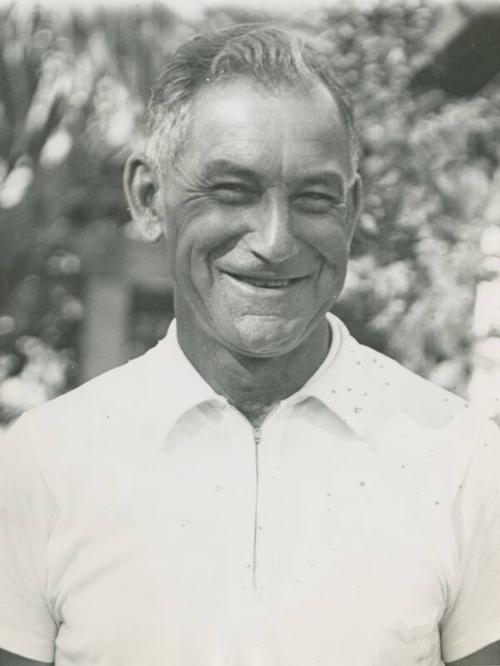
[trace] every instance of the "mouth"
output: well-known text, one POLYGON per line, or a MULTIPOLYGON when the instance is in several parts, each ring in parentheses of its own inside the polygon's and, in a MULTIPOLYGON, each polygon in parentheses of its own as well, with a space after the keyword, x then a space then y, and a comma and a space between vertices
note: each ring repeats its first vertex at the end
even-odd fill
POLYGON ((233 279, 252 286, 264 289, 275 289, 277 290, 289 287, 305 279, 306 276, 286 278, 275 278, 245 275, 224 271, 224 273, 233 279))

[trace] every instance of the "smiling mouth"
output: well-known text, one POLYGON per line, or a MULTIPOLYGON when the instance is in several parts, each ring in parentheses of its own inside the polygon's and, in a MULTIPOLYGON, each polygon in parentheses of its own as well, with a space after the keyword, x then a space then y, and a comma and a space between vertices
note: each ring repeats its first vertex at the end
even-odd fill
POLYGON ((241 275, 225 271, 227 275, 236 280, 256 287, 267 289, 282 289, 291 286, 304 279, 304 277, 298 277, 283 279, 259 277, 255 276, 249 276, 241 275))

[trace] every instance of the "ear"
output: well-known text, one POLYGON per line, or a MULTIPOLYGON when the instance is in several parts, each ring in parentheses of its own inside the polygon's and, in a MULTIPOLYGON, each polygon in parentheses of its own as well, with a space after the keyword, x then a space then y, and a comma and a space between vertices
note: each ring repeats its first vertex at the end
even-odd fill
POLYGON ((351 242, 357 225, 362 208, 363 200, 363 190, 362 181, 359 173, 357 173, 354 181, 349 189, 348 196, 348 212, 350 229, 349 232, 349 241, 351 242))
POLYGON ((164 231, 160 205, 160 184, 155 170, 149 159, 142 153, 133 153, 127 160, 124 171, 123 183, 126 197, 132 218, 145 239, 151 242, 156 242, 161 236, 164 231))

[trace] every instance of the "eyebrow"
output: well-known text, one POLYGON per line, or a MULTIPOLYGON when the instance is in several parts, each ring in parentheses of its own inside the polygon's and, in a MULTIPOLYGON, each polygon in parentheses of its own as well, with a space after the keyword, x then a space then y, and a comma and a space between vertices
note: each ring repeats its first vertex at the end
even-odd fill
POLYGON ((247 180, 258 181, 260 176, 254 170, 224 158, 219 158, 205 163, 203 171, 205 176, 210 177, 216 175, 229 175, 247 180))

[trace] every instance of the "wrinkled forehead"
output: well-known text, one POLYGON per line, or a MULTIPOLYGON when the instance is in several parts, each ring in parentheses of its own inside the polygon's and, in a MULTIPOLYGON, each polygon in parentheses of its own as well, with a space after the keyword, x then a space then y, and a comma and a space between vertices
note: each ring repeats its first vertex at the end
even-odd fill
POLYGON ((198 171, 206 170, 214 160, 239 163, 242 167, 265 171, 292 168, 297 171, 328 164, 336 166, 342 174, 350 172, 351 162, 351 150, 347 123, 335 99, 325 86, 319 84, 307 90, 286 85, 272 90, 248 79, 241 79, 217 82, 200 90, 193 101, 185 143, 180 158, 198 171))
MULTIPOLYGON (((329 115, 338 123, 343 125, 345 132, 349 134, 349 124, 334 93, 318 78, 305 79, 301 78, 296 81, 291 82, 284 79, 273 84, 265 84, 249 76, 232 74, 212 81, 209 79, 196 90, 189 103, 190 110, 193 121, 203 118, 205 108, 209 104, 214 106, 218 105, 222 113, 226 110, 234 113, 238 106, 242 107, 243 98, 246 105, 256 107, 264 101, 269 101, 273 100, 278 103, 292 104, 299 116, 301 112, 301 108, 321 104, 326 120, 329 115)), ((191 132, 197 132, 194 123, 190 128, 191 132)), ((248 122, 248 117, 244 117, 244 122, 248 122)))

